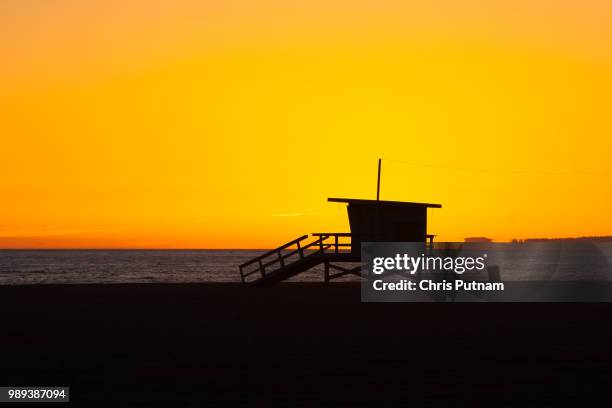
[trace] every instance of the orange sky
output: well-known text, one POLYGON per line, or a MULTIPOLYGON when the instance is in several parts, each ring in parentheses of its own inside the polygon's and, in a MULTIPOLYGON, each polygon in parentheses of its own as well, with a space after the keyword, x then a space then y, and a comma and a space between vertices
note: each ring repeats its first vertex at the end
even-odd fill
MULTIPOLYGON (((116 247, 205 248, 272 247, 311 231, 348 231, 344 205, 326 202, 327 197, 375 198, 377 157, 453 167, 560 172, 612 170, 612 7, 608 1, 437 1, 433 2, 369 1, 97 1, 25 0, 0 2, 0 247, 116 247)), ((431 210, 429 230, 445 241, 476 235, 508 240, 516 237, 601 235, 612 234, 612 174, 563 176, 485 173, 428 168, 387 161, 383 163, 382 199, 441 203, 444 208, 431 210)))

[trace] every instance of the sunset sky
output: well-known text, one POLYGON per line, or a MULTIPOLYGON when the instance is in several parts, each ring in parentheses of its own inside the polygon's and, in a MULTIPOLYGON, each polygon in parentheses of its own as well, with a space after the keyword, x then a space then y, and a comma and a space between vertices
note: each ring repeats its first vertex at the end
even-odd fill
POLYGON ((609 1, 462 0, 413 2, 376 0, 244 1, 9 0, 0 2, 0 248, 270 248, 312 231, 348 231, 345 205, 326 202, 327 197, 376 198, 376 160, 383 157, 381 199, 441 203, 443 208, 430 210, 429 232, 444 240, 461 240, 468 236, 487 236, 502 241, 514 238, 612 235, 612 6, 609 1), (454 170, 447 167, 490 170, 494 172, 454 170), (601 172, 596 174, 544 174, 540 173, 601 172))

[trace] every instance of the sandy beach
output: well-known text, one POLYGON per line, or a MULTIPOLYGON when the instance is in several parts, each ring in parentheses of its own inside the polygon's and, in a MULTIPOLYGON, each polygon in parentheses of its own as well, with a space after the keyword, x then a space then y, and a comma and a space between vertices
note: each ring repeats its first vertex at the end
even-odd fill
POLYGON ((42 285, 0 287, 2 318, 0 384, 65 385, 71 386, 71 404, 85 406, 199 406, 218 403, 323 406, 327 405, 366 406, 376 402, 398 400, 407 405, 431 404, 445 406, 458 400, 505 406, 594 406, 597 399, 610 398, 604 391, 612 379, 612 371, 607 361, 610 351, 609 304, 361 304, 357 284, 282 284, 264 289, 222 284, 42 285))

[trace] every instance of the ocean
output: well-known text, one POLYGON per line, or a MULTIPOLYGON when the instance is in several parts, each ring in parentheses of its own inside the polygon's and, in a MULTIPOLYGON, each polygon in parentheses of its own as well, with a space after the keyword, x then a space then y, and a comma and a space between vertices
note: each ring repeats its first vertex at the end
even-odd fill
MULTIPOLYGON (((0 285, 44 284, 131 283, 240 282, 238 265, 266 251, 264 250, 0 250, 0 285)), ((502 280, 612 280, 612 242, 584 243, 539 243, 519 244, 501 243, 487 244, 489 264, 499 265, 502 280)), ((293 277, 291 281, 323 281, 323 267, 316 267, 311 270, 293 277)), ((354 281, 360 278, 348 275, 341 280, 354 281)))
MULTIPOLYGON (((238 265, 247 261, 261 254, 267 250, 0 250, 0 285, 15 284, 74 284, 97 283, 176 283, 199 282, 240 282, 238 265)), ((320 281, 323 273, 322 267, 297 276, 292 280, 301 281, 320 281)))

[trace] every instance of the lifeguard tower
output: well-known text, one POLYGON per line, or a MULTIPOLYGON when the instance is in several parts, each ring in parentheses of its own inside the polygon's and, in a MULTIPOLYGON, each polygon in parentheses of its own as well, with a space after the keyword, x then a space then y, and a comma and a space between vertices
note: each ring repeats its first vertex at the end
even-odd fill
POLYGON ((239 266, 242 282, 254 285, 265 285, 280 282, 321 264, 324 264, 324 281, 328 282, 333 279, 349 274, 360 275, 361 266, 347 266, 346 264, 361 262, 361 242, 426 242, 433 243, 434 235, 427 235, 427 208, 441 208, 440 204, 337 198, 327 198, 331 202, 347 203, 350 233, 315 233, 304 235, 273 250, 265 253, 239 266))

